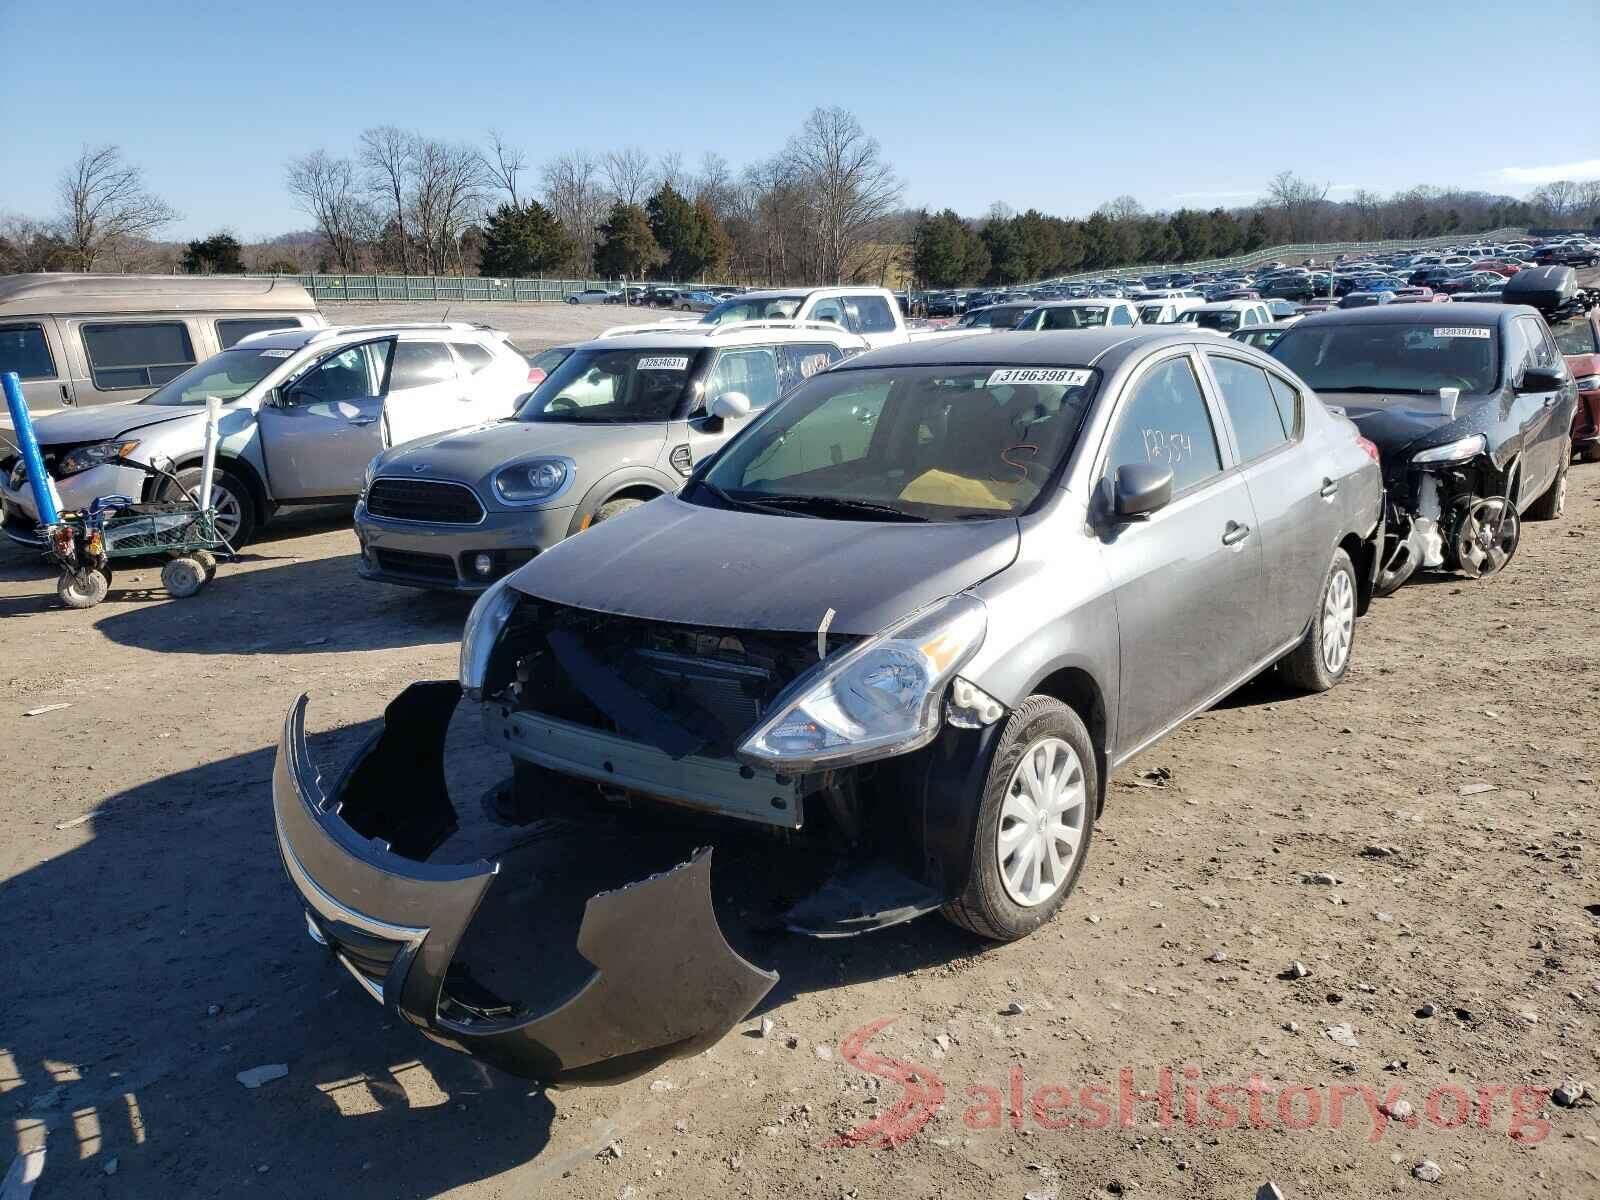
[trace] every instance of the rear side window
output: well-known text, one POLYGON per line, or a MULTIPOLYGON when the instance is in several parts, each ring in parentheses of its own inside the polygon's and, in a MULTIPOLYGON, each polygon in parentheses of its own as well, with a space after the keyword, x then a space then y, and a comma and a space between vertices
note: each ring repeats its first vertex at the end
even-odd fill
POLYGON ((1300 391, 1277 376, 1268 373, 1268 380, 1283 423, 1290 437, 1298 436, 1301 428, 1302 406, 1303 402, 1300 391))
POLYGON ((779 347, 779 378, 780 394, 785 394, 813 375, 841 359, 843 355, 837 346, 826 344, 788 344, 779 347))
POLYGON ((1110 443, 1105 472, 1113 479, 1119 466, 1147 463, 1172 469, 1174 493, 1200 484, 1221 472, 1220 452, 1209 413, 1188 357, 1178 357, 1157 365, 1142 378, 1120 409, 1110 443))
POLYGON ((42 325, 33 324, 0 326, 0 372, 16 372, 22 380, 55 379, 57 374, 42 325))
POLYGON ((181 322, 152 322, 84 325, 81 330, 94 385, 98 390, 149 389, 163 385, 178 376, 196 361, 187 327, 181 322))
POLYGON ((469 373, 475 374, 493 363, 494 357, 492 353, 480 345, 468 342, 451 342, 451 346, 464 363, 469 373))
POLYGON ((219 319, 215 326, 219 344, 222 349, 232 348, 244 337, 268 331, 300 328, 300 321, 292 316, 284 318, 257 318, 219 319))
POLYGON ((887 302, 880 296, 861 296, 847 301, 847 310, 855 318, 852 325, 855 332, 863 334, 894 332, 896 328, 894 317, 887 302))
POLYGON ((444 382, 453 382, 456 377, 455 365, 443 343, 423 341, 402 341, 396 343, 388 388, 391 392, 424 387, 444 382))
POLYGON ((1235 359, 1207 354, 1207 358, 1217 380, 1222 399, 1239 442, 1240 461, 1251 461, 1286 443, 1289 434, 1264 370, 1235 359))

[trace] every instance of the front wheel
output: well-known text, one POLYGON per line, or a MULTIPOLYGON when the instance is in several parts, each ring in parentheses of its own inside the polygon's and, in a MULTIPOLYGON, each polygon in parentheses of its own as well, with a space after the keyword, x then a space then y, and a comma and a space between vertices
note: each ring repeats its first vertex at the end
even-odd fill
POLYGON ((75 609, 86 609, 94 607, 103 601, 108 593, 110 580, 107 573, 93 568, 85 568, 80 570, 63 572, 58 581, 58 597, 65 606, 75 609))
MULTIPOLYGON (((239 477, 219 465, 214 472, 212 503, 215 510, 215 531, 236 550, 250 540, 258 521, 254 499, 248 485, 239 477)), ((196 466, 175 473, 176 479, 197 499, 202 469, 196 466)), ((165 482, 159 496, 161 500, 176 501, 186 498, 171 482, 165 482)))
POLYGON ((947 920, 977 935, 997 941, 1014 941, 1032 932, 1057 913, 1074 886, 1088 852, 1099 789, 1096 760, 1089 734, 1075 710, 1051 696, 1033 695, 1006 720, 980 799, 967 881, 962 893, 940 910, 947 920))
POLYGON ((1324 692, 1335 686, 1347 673, 1351 660, 1358 594, 1355 571, 1348 554, 1342 549, 1337 549, 1325 580, 1318 605, 1305 640, 1280 663, 1282 673, 1296 686, 1308 692, 1324 692))

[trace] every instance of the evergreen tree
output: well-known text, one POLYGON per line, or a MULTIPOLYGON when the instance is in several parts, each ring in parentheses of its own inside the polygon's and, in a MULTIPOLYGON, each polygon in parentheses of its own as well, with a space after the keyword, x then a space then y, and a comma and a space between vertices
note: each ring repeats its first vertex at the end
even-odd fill
POLYGON ((488 219, 484 228, 480 256, 480 271, 484 276, 530 277, 561 269, 577 256, 577 245, 552 212, 539 202, 531 200, 521 205, 502 204, 488 219))

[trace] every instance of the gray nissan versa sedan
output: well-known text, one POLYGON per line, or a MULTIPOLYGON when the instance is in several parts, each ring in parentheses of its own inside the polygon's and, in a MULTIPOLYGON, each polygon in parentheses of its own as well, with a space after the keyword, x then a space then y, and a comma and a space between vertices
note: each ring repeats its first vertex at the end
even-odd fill
POLYGON ((990 335, 911 344, 851 358, 808 380, 697 467, 683 488, 554 547, 483 594, 464 627, 458 681, 415 684, 388 706, 384 728, 327 791, 306 750, 304 695, 287 714, 272 781, 279 847, 317 940, 327 943, 367 989, 435 1040, 544 1082, 614 1081, 707 1046, 749 1012, 776 980, 730 950, 710 910, 710 853, 589 901, 576 944, 594 972, 551 1011, 487 988, 456 952, 500 866, 438 853, 456 827, 441 754, 446 725, 464 692, 514 771, 486 808, 505 824, 596 812, 658 821, 676 808, 839 855, 836 875, 786 913, 789 928, 821 937, 864 932, 936 910, 988 939, 1020 939, 1056 913, 1084 864, 1109 772, 1270 665, 1304 690, 1329 689, 1347 673, 1381 538, 1382 489, 1375 449, 1277 361, 1214 334, 1130 329, 990 335))

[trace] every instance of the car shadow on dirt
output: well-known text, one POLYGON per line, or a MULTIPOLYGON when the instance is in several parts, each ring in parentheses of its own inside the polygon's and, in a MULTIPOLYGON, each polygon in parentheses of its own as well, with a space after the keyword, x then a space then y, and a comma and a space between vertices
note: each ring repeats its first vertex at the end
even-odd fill
MULTIPOLYGON (((431 1196, 532 1163, 531 1181, 555 1181, 617 1136, 606 1119, 551 1139, 555 1107, 540 1089, 428 1042, 373 1002, 305 933, 304 915, 279 862, 267 789, 275 748, 265 747, 128 788, 93 807, 88 841, 54 856, 7 883, 9 984, 0 1065, 19 1152, 47 1146, 41 1196, 100 1195, 111 1160, 128 1194, 232 1195, 251 1185, 308 1195, 431 1196), (235 1079, 238 1073, 277 1063, 288 1075, 249 1090, 235 1079)), ((849 942, 816 942, 781 932, 776 915, 816 866, 770 838, 715 838, 717 910, 731 942, 753 962, 782 976, 763 1009, 794 996, 962 959, 983 946, 932 918, 849 942)), ((548 853, 527 872, 513 871, 492 893, 518 923, 534 912, 554 946, 571 933, 549 933, 548 914, 581 914, 595 876, 570 864, 604 862, 606 872, 635 879, 708 839, 681 833, 620 836, 584 828, 579 836, 601 838, 604 854, 576 854, 568 835, 499 834, 548 853)), ((312 754, 328 778, 377 729, 376 720, 312 738, 312 754)), ((513 952, 523 967, 552 975, 535 939, 518 939, 513 952)), ((491 827, 471 799, 455 798, 465 827, 491 827)), ((450 744, 470 746, 478 727, 463 719, 450 744)), ((70 822, 49 837, 76 838, 81 826, 70 822)), ((586 974, 569 939, 564 948, 586 974)))

